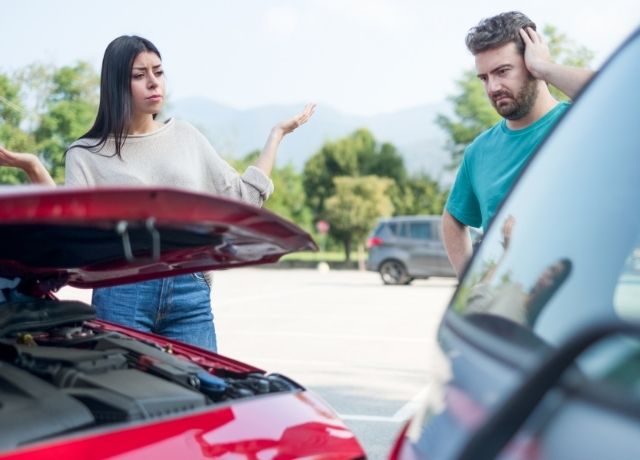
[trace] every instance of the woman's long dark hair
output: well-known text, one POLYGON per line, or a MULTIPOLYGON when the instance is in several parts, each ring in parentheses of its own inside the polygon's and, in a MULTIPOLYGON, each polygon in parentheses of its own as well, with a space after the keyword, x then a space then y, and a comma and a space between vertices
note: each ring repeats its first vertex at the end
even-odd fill
POLYGON ((132 66, 136 56, 142 52, 153 52, 161 59, 160 53, 153 43, 146 39, 135 35, 124 35, 113 40, 106 48, 102 63, 99 107, 96 119, 92 127, 79 139, 97 139, 97 143, 84 147, 93 152, 99 151, 104 145, 110 136, 114 136, 115 148, 115 155, 121 158, 121 149, 127 138, 132 119, 132 109, 131 82, 132 66))

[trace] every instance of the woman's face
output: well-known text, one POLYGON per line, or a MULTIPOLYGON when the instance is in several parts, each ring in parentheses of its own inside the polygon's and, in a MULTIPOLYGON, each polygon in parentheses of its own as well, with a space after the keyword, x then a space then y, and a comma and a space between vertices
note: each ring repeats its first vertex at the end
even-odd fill
POLYGON ((132 65, 131 80, 131 91, 133 106, 133 114, 134 118, 142 115, 151 115, 159 113, 162 107, 164 98, 165 86, 164 74, 161 61, 158 55, 152 52, 145 51, 137 55, 132 65))

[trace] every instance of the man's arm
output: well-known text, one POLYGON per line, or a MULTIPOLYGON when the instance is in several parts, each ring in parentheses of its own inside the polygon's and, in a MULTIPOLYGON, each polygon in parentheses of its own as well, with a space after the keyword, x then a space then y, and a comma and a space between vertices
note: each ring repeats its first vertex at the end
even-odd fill
POLYGON ((455 218, 445 209, 443 213, 442 224, 443 239, 446 251, 450 261, 459 279, 472 253, 472 245, 468 229, 465 225, 460 222, 455 218))
POLYGON ((525 45, 525 55, 524 53, 525 64, 530 73, 536 78, 544 81, 556 87, 570 98, 573 99, 587 82, 592 78, 594 72, 588 69, 569 66, 558 64, 552 61, 549 50, 541 34, 531 28, 520 29, 520 33, 525 45))

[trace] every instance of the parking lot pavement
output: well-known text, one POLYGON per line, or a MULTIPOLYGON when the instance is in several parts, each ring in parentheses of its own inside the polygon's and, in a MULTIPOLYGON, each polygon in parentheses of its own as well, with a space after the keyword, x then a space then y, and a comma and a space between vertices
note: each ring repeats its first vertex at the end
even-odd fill
POLYGON ((429 381, 435 362, 431 357, 438 323, 455 286, 455 280, 444 278, 417 280, 408 286, 384 286, 376 273, 354 271, 276 270, 247 268, 218 272, 214 276, 214 310, 220 352, 270 371, 283 373, 319 394, 332 405, 361 440, 371 459, 385 458, 402 423, 411 413, 429 381))
MULTIPOLYGON (((376 273, 345 270, 332 270, 328 272, 306 269, 292 270, 244 268, 214 273, 213 306, 220 353, 273 372, 283 373, 318 394, 331 404, 360 439, 370 459, 384 459, 403 422, 412 412, 428 384, 437 362, 434 353, 436 329, 446 305, 455 287, 455 280, 446 278, 414 281, 410 286, 384 286, 376 273)), ((60 295, 90 302, 90 291, 65 288, 60 295)))

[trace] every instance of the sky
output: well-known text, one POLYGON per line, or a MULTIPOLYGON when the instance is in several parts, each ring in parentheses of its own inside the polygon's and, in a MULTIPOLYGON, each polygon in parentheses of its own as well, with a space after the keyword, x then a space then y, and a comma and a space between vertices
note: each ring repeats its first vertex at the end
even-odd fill
POLYGON ((550 24, 596 54, 592 66, 597 69, 612 51, 640 25, 640 0, 611 0, 605 1, 573 0, 551 2, 547 0, 450 0, 444 1, 426 0, 110 0, 103 2, 84 0, 0 0, 0 72, 11 72, 30 63, 39 62, 61 66, 85 59, 99 69, 104 50, 111 40, 122 34, 137 34, 151 40, 161 51, 168 84, 169 98, 204 97, 238 109, 309 102, 330 106, 348 114, 373 115, 441 101, 455 92, 455 82, 465 70, 473 68, 473 59, 464 46, 465 33, 482 18, 513 9, 522 11, 541 27, 550 24))

